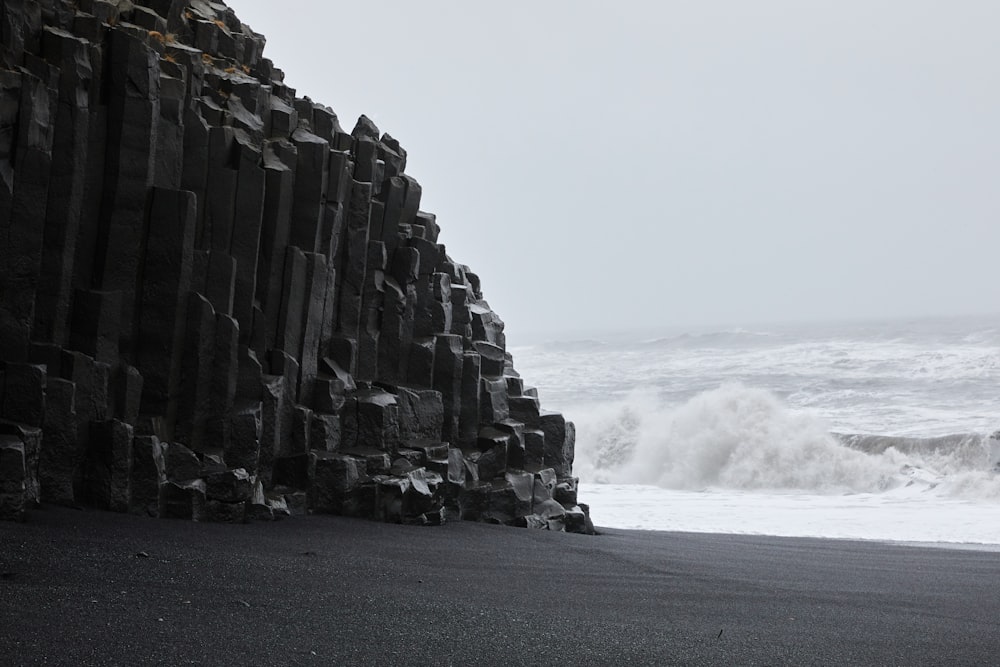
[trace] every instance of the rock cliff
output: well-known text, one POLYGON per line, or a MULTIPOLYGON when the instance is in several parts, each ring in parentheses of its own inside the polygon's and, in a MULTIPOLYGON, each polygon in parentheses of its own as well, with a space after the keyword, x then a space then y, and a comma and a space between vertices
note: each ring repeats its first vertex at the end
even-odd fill
POLYGON ((297 94, 263 53, 265 41, 223 4, 198 0, 4 0, 0 16, 0 517, 19 519, 37 502, 82 505, 153 516, 234 522, 311 511, 432 525, 450 517, 583 532, 590 529, 586 509, 578 505, 572 472, 574 428, 561 414, 542 411, 536 391, 524 385, 505 349, 504 324, 483 298, 479 277, 447 255, 434 214, 420 210, 421 185, 405 171, 407 152, 365 116, 347 133, 332 110, 297 94))

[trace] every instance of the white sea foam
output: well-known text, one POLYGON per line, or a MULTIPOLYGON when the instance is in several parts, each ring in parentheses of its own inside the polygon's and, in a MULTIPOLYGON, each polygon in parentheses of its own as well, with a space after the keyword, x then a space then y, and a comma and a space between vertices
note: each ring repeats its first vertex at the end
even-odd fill
POLYGON ((795 492, 767 493, 740 491, 680 491, 645 485, 624 484, 620 485, 580 483, 580 500, 590 505, 592 518, 597 526, 649 530, 816 537, 889 541, 1000 549, 1000 526, 997 505, 928 495, 910 486, 887 493, 867 494, 819 495, 795 492))
POLYGON ((878 493, 917 483, 937 494, 970 499, 1000 499, 1000 478, 993 472, 987 445, 981 436, 927 439, 912 438, 840 437, 832 435, 826 423, 807 412, 791 409, 771 392, 733 383, 699 394, 677 408, 665 408, 643 394, 577 416, 577 471, 583 480, 614 483, 648 484, 676 490, 802 491, 819 494, 878 493))
POLYGON ((576 472, 582 480, 581 500, 591 503, 596 523, 611 526, 920 541, 1000 543, 1000 476, 994 469, 998 452, 990 453, 988 434, 1000 428, 1000 317, 799 328, 768 328, 766 333, 736 329, 652 335, 648 332, 513 349, 523 376, 539 387, 544 404, 561 410, 578 425, 576 472))

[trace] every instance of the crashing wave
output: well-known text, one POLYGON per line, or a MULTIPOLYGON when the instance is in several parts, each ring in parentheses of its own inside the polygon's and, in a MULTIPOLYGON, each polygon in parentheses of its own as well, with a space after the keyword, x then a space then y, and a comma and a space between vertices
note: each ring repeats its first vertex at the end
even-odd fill
POLYGON ((719 488, 742 490, 791 490, 815 493, 883 493, 900 489, 927 491, 965 498, 1000 498, 1000 477, 991 470, 1000 456, 1000 448, 991 454, 990 443, 1000 442, 975 433, 926 438, 857 434, 834 434, 821 419, 807 412, 793 410, 772 392, 733 383, 699 394, 678 407, 665 407, 648 395, 636 392, 623 401, 587 411, 576 418, 578 432, 576 469, 583 480, 612 483, 651 484, 669 489, 692 490, 719 488))

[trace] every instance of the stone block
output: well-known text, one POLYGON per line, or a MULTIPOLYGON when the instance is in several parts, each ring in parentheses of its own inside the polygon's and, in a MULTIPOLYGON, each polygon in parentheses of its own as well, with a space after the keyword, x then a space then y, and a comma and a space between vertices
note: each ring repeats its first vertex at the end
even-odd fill
POLYGON ((196 220, 196 203, 194 195, 190 192, 153 188, 150 193, 147 240, 143 260, 143 270, 140 293, 137 365, 143 377, 142 413, 152 415, 167 415, 171 402, 176 406, 179 395, 188 294, 191 286, 192 258, 196 220))
POLYGON ((187 319, 184 334, 184 343, 179 382, 179 394, 176 406, 176 418, 174 424, 173 439, 197 451, 210 446, 206 440, 206 427, 210 412, 214 352, 216 347, 216 314, 208 300, 200 294, 192 292, 188 300, 187 319))
POLYGON ((253 403, 259 401, 262 396, 262 388, 263 366, 261 359, 264 355, 259 355, 253 348, 241 345, 238 352, 238 363, 239 367, 237 376, 236 395, 237 400, 253 403))
POLYGON ((27 469, 25 457, 24 444, 19 438, 11 435, 0 434, 0 520, 23 521, 29 504, 26 497, 27 475, 27 469))
POLYGON ((474 346, 475 350, 480 354, 481 360, 481 372, 483 376, 494 377, 499 377, 503 376, 505 359, 504 354, 504 350, 498 346, 484 341, 475 341, 474 346))
POLYGON ((588 509, 582 505, 576 505, 567 508, 566 513, 563 518, 563 522, 565 531, 570 533, 585 534, 591 535, 595 534, 594 526, 590 520, 588 509))
POLYGON ((474 340, 491 343, 502 347, 505 339, 503 334, 504 322, 489 307, 485 301, 479 300, 470 306, 471 323, 474 340))
POLYGON ((304 301, 301 314, 302 320, 300 327, 301 332, 300 355, 300 371, 298 397, 299 401, 309 405, 312 401, 313 384, 317 374, 320 355, 320 343, 323 326, 324 309, 326 304, 327 272, 326 257, 321 254, 313 253, 305 255, 306 269, 304 284, 305 290, 304 301))
MULTIPOLYGON (((401 177, 406 181, 406 192, 401 215, 400 223, 404 225, 411 225, 416 222, 422 194, 422 188, 415 178, 405 174, 401 177)), ((432 242, 436 242, 437 238, 436 235, 432 242)))
POLYGON ((285 379, 284 390, 285 394, 290 402, 294 403, 296 399, 296 391, 299 385, 300 366, 296 358, 281 350, 271 350, 268 356, 268 365, 272 374, 280 375, 285 379))
POLYGON ((132 465, 130 479, 129 513, 145 516, 157 516, 159 509, 159 488, 166 481, 164 473, 165 465, 163 444, 154 436, 140 436, 133 437, 132 448, 132 465))
POLYGON ((119 363, 114 369, 111 390, 114 408, 112 412, 113 416, 133 426, 137 423, 140 414, 143 385, 143 378, 137 369, 127 364, 119 363))
POLYGON ((434 369, 436 340, 432 338, 413 338, 408 356, 407 379, 407 384, 421 388, 430 388, 434 386, 434 369))
POLYGON ((338 332, 349 338, 357 339, 362 321, 362 300, 368 255, 369 229, 369 221, 372 193, 371 184, 354 181, 352 186, 350 199, 348 204, 342 258, 340 264, 337 268, 340 286, 338 297, 338 332))
POLYGON ((481 424, 490 424, 502 421, 509 417, 509 410, 506 391, 506 382, 501 378, 492 378, 483 376, 480 381, 480 399, 479 403, 480 411, 479 418, 481 424))
POLYGON ((381 474, 387 474, 391 471, 392 455, 385 451, 371 447, 363 446, 354 446, 354 447, 342 449, 341 453, 354 457, 358 461, 358 465, 363 467, 366 475, 370 476, 381 474))
POLYGON ((305 254, 296 246, 288 246, 284 268, 284 281, 278 325, 278 333, 275 341, 276 347, 296 359, 300 359, 302 352, 302 328, 306 304, 307 284, 307 263, 305 254))
POLYGON ((417 237, 413 237, 408 240, 408 247, 415 249, 419 256, 419 260, 418 269, 421 276, 429 276, 434 273, 442 257, 440 249, 436 243, 417 237))
POLYGON ((425 229, 424 238, 432 243, 437 243, 439 232, 439 227, 436 221, 436 216, 432 213, 418 211, 413 222, 425 229))
POLYGON ((334 202, 338 204, 345 204, 349 198, 353 183, 352 177, 354 166, 349 152, 331 150, 329 158, 329 164, 327 194, 327 203, 334 202))
POLYGON ((244 468, 237 468, 209 474, 205 477, 206 493, 206 499, 228 503, 241 503, 250 499, 253 485, 253 479, 244 468))
POLYGON ((340 411, 349 392, 353 392, 356 388, 356 384, 352 376, 332 358, 324 358, 321 373, 314 381, 313 396, 313 407, 316 411, 336 414, 340 411))
POLYGON ((358 182, 369 183, 376 181, 377 141, 370 137, 355 137, 354 152, 354 159, 355 165, 354 176, 354 180, 358 182))
POLYGON ((474 350, 464 350, 463 355, 463 360, 461 384, 458 443, 465 447, 474 442, 478 434, 480 419, 481 356, 474 350))
MULTIPOLYGON (((508 469, 508 455, 509 439, 505 437, 494 442, 492 447, 484 451, 478 456, 467 457, 476 465, 476 478, 482 481, 493 480, 504 476, 508 469)), ((478 446, 482 448, 486 445, 481 439, 478 446)))
POLYGON ((5 367, 2 411, 0 411, 0 416, 7 420, 40 428, 44 424, 46 404, 46 366, 27 363, 7 363, 5 367))
POLYGON ((236 264, 235 259, 226 251, 215 249, 204 252, 203 258, 205 262, 205 286, 195 285, 194 289, 203 293, 217 314, 229 315, 232 313, 234 292, 235 288, 236 264))
MULTIPOLYGON (((508 404, 511 417, 526 424, 538 424, 541 414, 540 402, 537 397, 511 394, 508 397, 508 404)), ((507 377, 508 393, 511 389, 511 380, 520 380, 520 378, 513 378, 507 377)), ((515 383, 515 390, 517 386, 515 383)))
POLYGON ((461 520, 475 521, 488 520, 489 516, 491 487, 487 482, 474 485, 468 485, 460 491, 458 501, 461 520))
MULTIPOLYGON (((205 193, 199 197, 205 199, 200 234, 197 240, 199 248, 216 250, 228 254, 232 242, 235 216, 236 193, 238 182, 238 172, 234 169, 233 158, 238 152, 235 127, 223 126, 209 117, 207 176, 205 193)), ((205 152, 205 146, 198 149, 205 152)))
POLYGON ((85 353, 99 361, 110 364, 118 363, 119 356, 119 333, 121 329, 122 295, 119 291, 76 290, 73 302, 71 332, 69 338, 69 347, 85 353))
POLYGON ((359 468, 357 460, 352 457, 328 452, 312 452, 313 480, 309 490, 309 504, 316 512, 342 514, 346 496, 356 488, 363 473, 359 468))
POLYGON ((282 455, 291 448, 291 412, 293 404, 286 389, 286 379, 282 376, 265 375, 263 379, 263 394, 261 418, 262 423, 259 453, 259 472, 266 486, 270 486, 269 481, 272 462, 276 456, 282 455))
POLYGON ((76 387, 74 383, 61 378, 51 377, 47 379, 45 415, 42 444, 39 456, 39 478, 42 500, 47 503, 62 505, 75 505, 73 482, 76 471, 77 455, 77 416, 75 402, 76 387))
POLYGON ((417 468, 397 477, 379 477, 377 483, 377 518, 387 522, 430 525, 442 523, 441 502, 437 494, 437 488, 441 482, 440 477, 421 468, 417 468))
POLYGON ((272 482, 275 487, 281 486, 293 489, 304 490, 310 488, 310 453, 302 453, 289 456, 278 457, 274 460, 272 476, 272 482))
MULTIPOLYGON (((391 147, 384 140, 379 142, 377 149, 378 151, 378 159, 384 166, 384 186, 402 174, 406 160, 404 151, 402 155, 391 147)), ((405 193, 405 181, 401 181, 400 188, 403 193, 405 193)), ((395 147, 401 149, 397 143, 395 147)), ((387 137, 390 135, 383 135, 387 137)))
POLYGON ((307 514, 309 509, 307 492, 302 490, 290 490, 286 489, 282 495, 289 515, 295 516, 307 514))
POLYGON ((232 315, 238 321, 242 344, 248 344, 253 323, 253 310, 255 297, 257 292, 258 266, 260 255, 264 205, 266 190, 266 174, 262 165, 262 152, 247 141, 238 139, 237 185, 235 203, 234 231, 228 253, 235 259, 235 268, 232 315))
POLYGON ((330 358, 341 368, 348 374, 353 374, 357 367, 357 340, 337 334, 332 338, 330 348, 330 358))
POLYGON ((506 525, 513 525, 516 520, 531 513, 530 491, 525 499, 523 486, 519 477, 508 474, 506 478, 493 483, 489 495, 488 509, 485 516, 480 519, 493 523, 498 523, 506 525), (512 483, 512 478, 517 484, 512 483))
POLYGON ((406 296, 401 287, 392 278, 385 278, 383 285, 383 302, 378 341, 376 377, 382 382, 397 383, 406 379, 402 372, 408 362, 408 354, 404 357, 402 353, 408 352, 412 337, 407 337, 406 309, 407 305, 406 296))
POLYGON ((5 432, 19 437, 24 446, 26 478, 25 483, 25 500, 27 508, 36 507, 41 501, 41 488, 38 473, 43 434, 42 429, 21 424, 7 424, 0 424, 0 433, 5 432))
POLYGON ((399 247, 392 253, 389 268, 389 272, 398 285, 405 285, 415 283, 419 277, 420 256, 417 249, 410 247, 399 247))
MULTIPOLYGON (((330 254, 327 260, 326 283, 323 294, 323 309, 321 319, 319 346, 319 355, 329 354, 332 343, 336 335, 337 319, 337 295, 339 288, 337 280, 338 276, 336 268, 337 258, 335 254, 330 254)), ((338 230, 338 238, 341 233, 338 230)))
POLYGON ((401 386, 396 391, 399 410, 400 440, 405 443, 423 440, 441 440, 444 421, 444 410, 440 391, 425 389, 410 389, 401 386))
POLYGON ((507 419, 494 424, 494 428, 503 433, 507 433, 509 437, 508 454, 508 466, 517 469, 524 469, 526 461, 526 449, 524 433, 525 429, 523 424, 515 420, 507 419))
POLYGON ((202 462, 193 451, 179 443, 161 443, 164 476, 168 481, 184 482, 200 478, 202 471, 202 462))
POLYGON ((386 246, 390 254, 395 250, 399 243, 399 231, 402 220, 403 209, 406 193, 406 181, 398 176, 393 176, 387 179, 378 200, 383 204, 384 210, 379 238, 386 246))
POLYGON ((110 369, 107 364, 96 362, 92 357, 75 351, 63 351, 61 367, 63 378, 75 384, 75 403, 77 418, 77 455, 74 465, 82 465, 85 455, 86 444, 89 438, 90 423, 104 421, 110 417, 109 402, 109 385, 110 369))
POLYGON ((264 182, 264 198, 261 227, 260 244, 258 253, 256 297, 261 304, 264 315, 264 347, 269 348, 274 346, 278 329, 283 287, 283 269, 285 265, 294 192, 294 180, 297 158, 295 146, 285 140, 266 142, 263 150, 264 182))
POLYGON ((228 450, 239 369, 238 359, 239 343, 239 329, 235 319, 224 314, 217 314, 215 320, 215 337, 211 363, 212 367, 210 376, 209 399, 205 421, 205 440, 214 448, 228 450))
POLYGON ((398 403, 395 396, 382 390, 373 388, 369 390, 359 390, 356 395, 356 415, 357 425, 356 446, 376 448, 393 456, 398 449, 400 436, 398 403))
POLYGON ((311 447, 311 439, 313 411, 305 406, 295 405, 291 414, 292 420, 291 441, 292 445, 289 453, 297 455, 304 453, 308 453, 311 447))
POLYGON ((201 494, 192 494, 192 519, 197 522, 214 523, 244 523, 246 519, 246 502, 229 502, 211 499, 201 494))
POLYGON ((444 419, 442 439, 451 442, 458 442, 459 438, 458 429, 461 409, 462 391, 462 366, 464 359, 463 343, 460 337, 448 334, 435 336, 433 388, 441 393, 444 411, 444 419))
MULTIPOLYGON (((448 449, 448 466, 447 481, 451 484, 460 485, 464 485, 468 479, 469 467, 468 467, 462 450, 455 448, 448 449)), ((478 482, 478 478, 472 481, 478 482)))
POLYGON ((258 472, 261 445, 262 425, 262 405, 260 401, 240 403, 234 407, 230 430, 229 446, 225 451, 225 459, 229 465, 247 470, 252 476, 258 472))
POLYGON ((90 436, 82 474, 82 482, 76 495, 79 501, 103 509, 118 512, 129 512, 129 506, 133 444, 133 431, 130 425, 119 420, 110 420, 101 422, 93 422, 90 426, 90 436))
POLYGON ((544 464, 554 469, 560 479, 570 474, 573 460, 575 441, 575 429, 572 422, 567 422, 561 414, 556 412, 543 411, 536 426, 544 432, 544 464))
POLYGON ((541 504, 553 500, 553 497, 557 483, 557 478, 554 470, 550 468, 544 468, 534 474, 533 489, 533 512, 537 513, 541 513, 541 504))
POLYGON ((559 479, 553 492, 553 499, 560 503, 565 507, 572 507, 578 504, 577 494, 578 486, 578 479, 571 477, 564 477, 559 479))
POLYGON ((307 252, 316 252, 318 248, 320 223, 323 212, 323 201, 327 192, 330 147, 327 141, 300 127, 292 133, 291 139, 297 150, 297 160, 290 228, 289 243, 298 247, 307 252))
POLYGON ((543 431, 539 429, 526 428, 524 431, 524 442, 525 446, 524 463, 525 468, 538 468, 544 465, 545 435, 543 431))
POLYGON ((341 440, 341 426, 340 417, 335 414, 314 413, 311 422, 310 445, 311 449, 332 452, 340 448, 341 440))

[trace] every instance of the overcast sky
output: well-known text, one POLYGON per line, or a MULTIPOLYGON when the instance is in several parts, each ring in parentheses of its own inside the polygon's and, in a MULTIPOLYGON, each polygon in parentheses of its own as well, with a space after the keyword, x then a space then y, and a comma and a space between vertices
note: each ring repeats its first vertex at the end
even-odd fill
POLYGON ((511 342, 533 333, 698 325, 747 325, 786 321, 1000 312, 1000 113, 1000 1, 816 0, 649 1, 363 2, 229 0, 241 19, 269 39, 265 54, 286 72, 286 84, 335 110, 348 131, 362 112, 409 150, 408 172, 424 185, 423 209, 436 213, 449 254, 481 275, 486 299, 507 323, 511 342))

